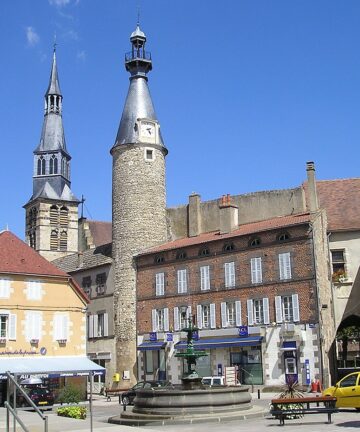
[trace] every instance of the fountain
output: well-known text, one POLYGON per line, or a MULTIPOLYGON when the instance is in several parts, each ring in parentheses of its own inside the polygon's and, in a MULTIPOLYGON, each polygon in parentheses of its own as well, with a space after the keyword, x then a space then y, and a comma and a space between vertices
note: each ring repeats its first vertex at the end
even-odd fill
POLYGON ((162 388, 137 390, 132 411, 127 411, 126 407, 120 416, 110 418, 107 422, 112 423, 136 426, 143 426, 148 424, 157 425, 164 425, 174 423, 185 423, 232 420, 263 416, 265 411, 251 406, 251 395, 247 386, 223 386, 211 387, 202 385, 201 378, 196 370, 196 359, 208 355, 205 351, 194 349, 194 335, 198 330, 190 315, 187 320, 187 325, 181 330, 187 333, 187 347, 185 352, 176 354, 175 357, 185 358, 187 362, 187 369, 182 378, 182 385, 174 385, 162 388))

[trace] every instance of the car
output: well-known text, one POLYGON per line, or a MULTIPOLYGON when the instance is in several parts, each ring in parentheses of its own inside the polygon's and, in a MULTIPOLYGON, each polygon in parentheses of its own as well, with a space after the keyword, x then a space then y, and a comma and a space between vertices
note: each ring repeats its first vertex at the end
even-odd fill
MULTIPOLYGON (((53 393, 48 389, 44 387, 24 387, 24 390, 29 398, 33 401, 33 403, 39 407, 51 407, 54 403, 55 398, 53 393)), ((22 407, 26 407, 30 405, 22 393, 18 392, 16 398, 17 402, 17 406, 22 407)))
POLYGON ((170 381, 159 381, 152 380, 148 381, 141 381, 136 384, 130 389, 127 391, 122 393, 121 396, 121 403, 124 405, 132 405, 136 395, 136 390, 143 389, 152 389, 161 387, 165 387, 170 385, 170 381))
POLYGON ((332 396, 337 398, 336 407, 350 407, 360 411, 360 372, 354 372, 347 375, 339 381, 333 386, 326 389, 322 392, 323 396, 332 396))
MULTIPOLYGON (((225 376, 210 376, 206 377, 203 377, 201 382, 202 382, 203 385, 212 386, 222 386, 227 385, 225 381, 225 376)), ((237 379, 236 381, 236 385, 240 385, 240 383, 237 379)))

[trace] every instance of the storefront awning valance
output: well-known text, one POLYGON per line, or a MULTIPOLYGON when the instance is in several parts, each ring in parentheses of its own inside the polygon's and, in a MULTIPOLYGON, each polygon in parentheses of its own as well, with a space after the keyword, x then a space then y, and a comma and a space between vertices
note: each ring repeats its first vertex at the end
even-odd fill
POLYGON ((50 377, 83 376, 89 375, 91 371, 95 375, 101 375, 105 374, 105 368, 96 364, 86 357, 82 356, 54 357, 41 357, 37 356, 21 357, 9 357, 0 357, 0 379, 7 379, 5 374, 8 370, 11 374, 24 375, 38 375, 50 377))
MULTIPOLYGON (((199 339, 198 341, 194 341, 194 345, 195 349, 208 349, 223 348, 239 346, 256 346, 261 344, 262 338, 260 335, 255 337, 239 338, 240 337, 230 338, 223 338, 199 339)), ((187 347, 187 341, 180 341, 175 345, 175 349, 180 350, 185 350, 187 347)))
POLYGON ((166 343, 162 341, 160 342, 144 342, 138 346, 138 350, 142 351, 146 351, 155 350, 164 349, 166 344, 166 343))

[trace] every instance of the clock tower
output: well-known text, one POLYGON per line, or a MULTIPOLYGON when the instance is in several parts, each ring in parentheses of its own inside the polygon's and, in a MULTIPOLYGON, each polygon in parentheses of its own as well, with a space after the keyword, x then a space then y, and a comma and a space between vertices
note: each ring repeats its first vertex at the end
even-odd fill
POLYGON ((134 256, 145 249, 167 241, 166 206, 165 173, 165 156, 168 154, 161 135, 160 127, 149 91, 147 74, 152 70, 151 54, 145 49, 146 37, 138 25, 130 37, 131 51, 125 54, 125 68, 130 74, 130 83, 115 143, 111 150, 113 161, 112 201, 113 225, 114 297, 116 352, 116 371, 122 374, 126 371, 130 371, 130 378, 132 382, 136 381, 136 359, 137 355, 136 340, 136 272, 134 256))

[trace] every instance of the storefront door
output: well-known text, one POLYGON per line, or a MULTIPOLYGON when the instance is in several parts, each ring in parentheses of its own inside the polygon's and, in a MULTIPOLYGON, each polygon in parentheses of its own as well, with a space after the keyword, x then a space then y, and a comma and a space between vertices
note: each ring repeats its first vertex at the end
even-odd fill
POLYGON ((263 376, 262 363, 261 346, 253 346, 249 347, 242 347, 240 352, 230 353, 230 362, 231 366, 238 366, 238 378, 241 384, 253 385, 259 385, 263 384, 263 376))

